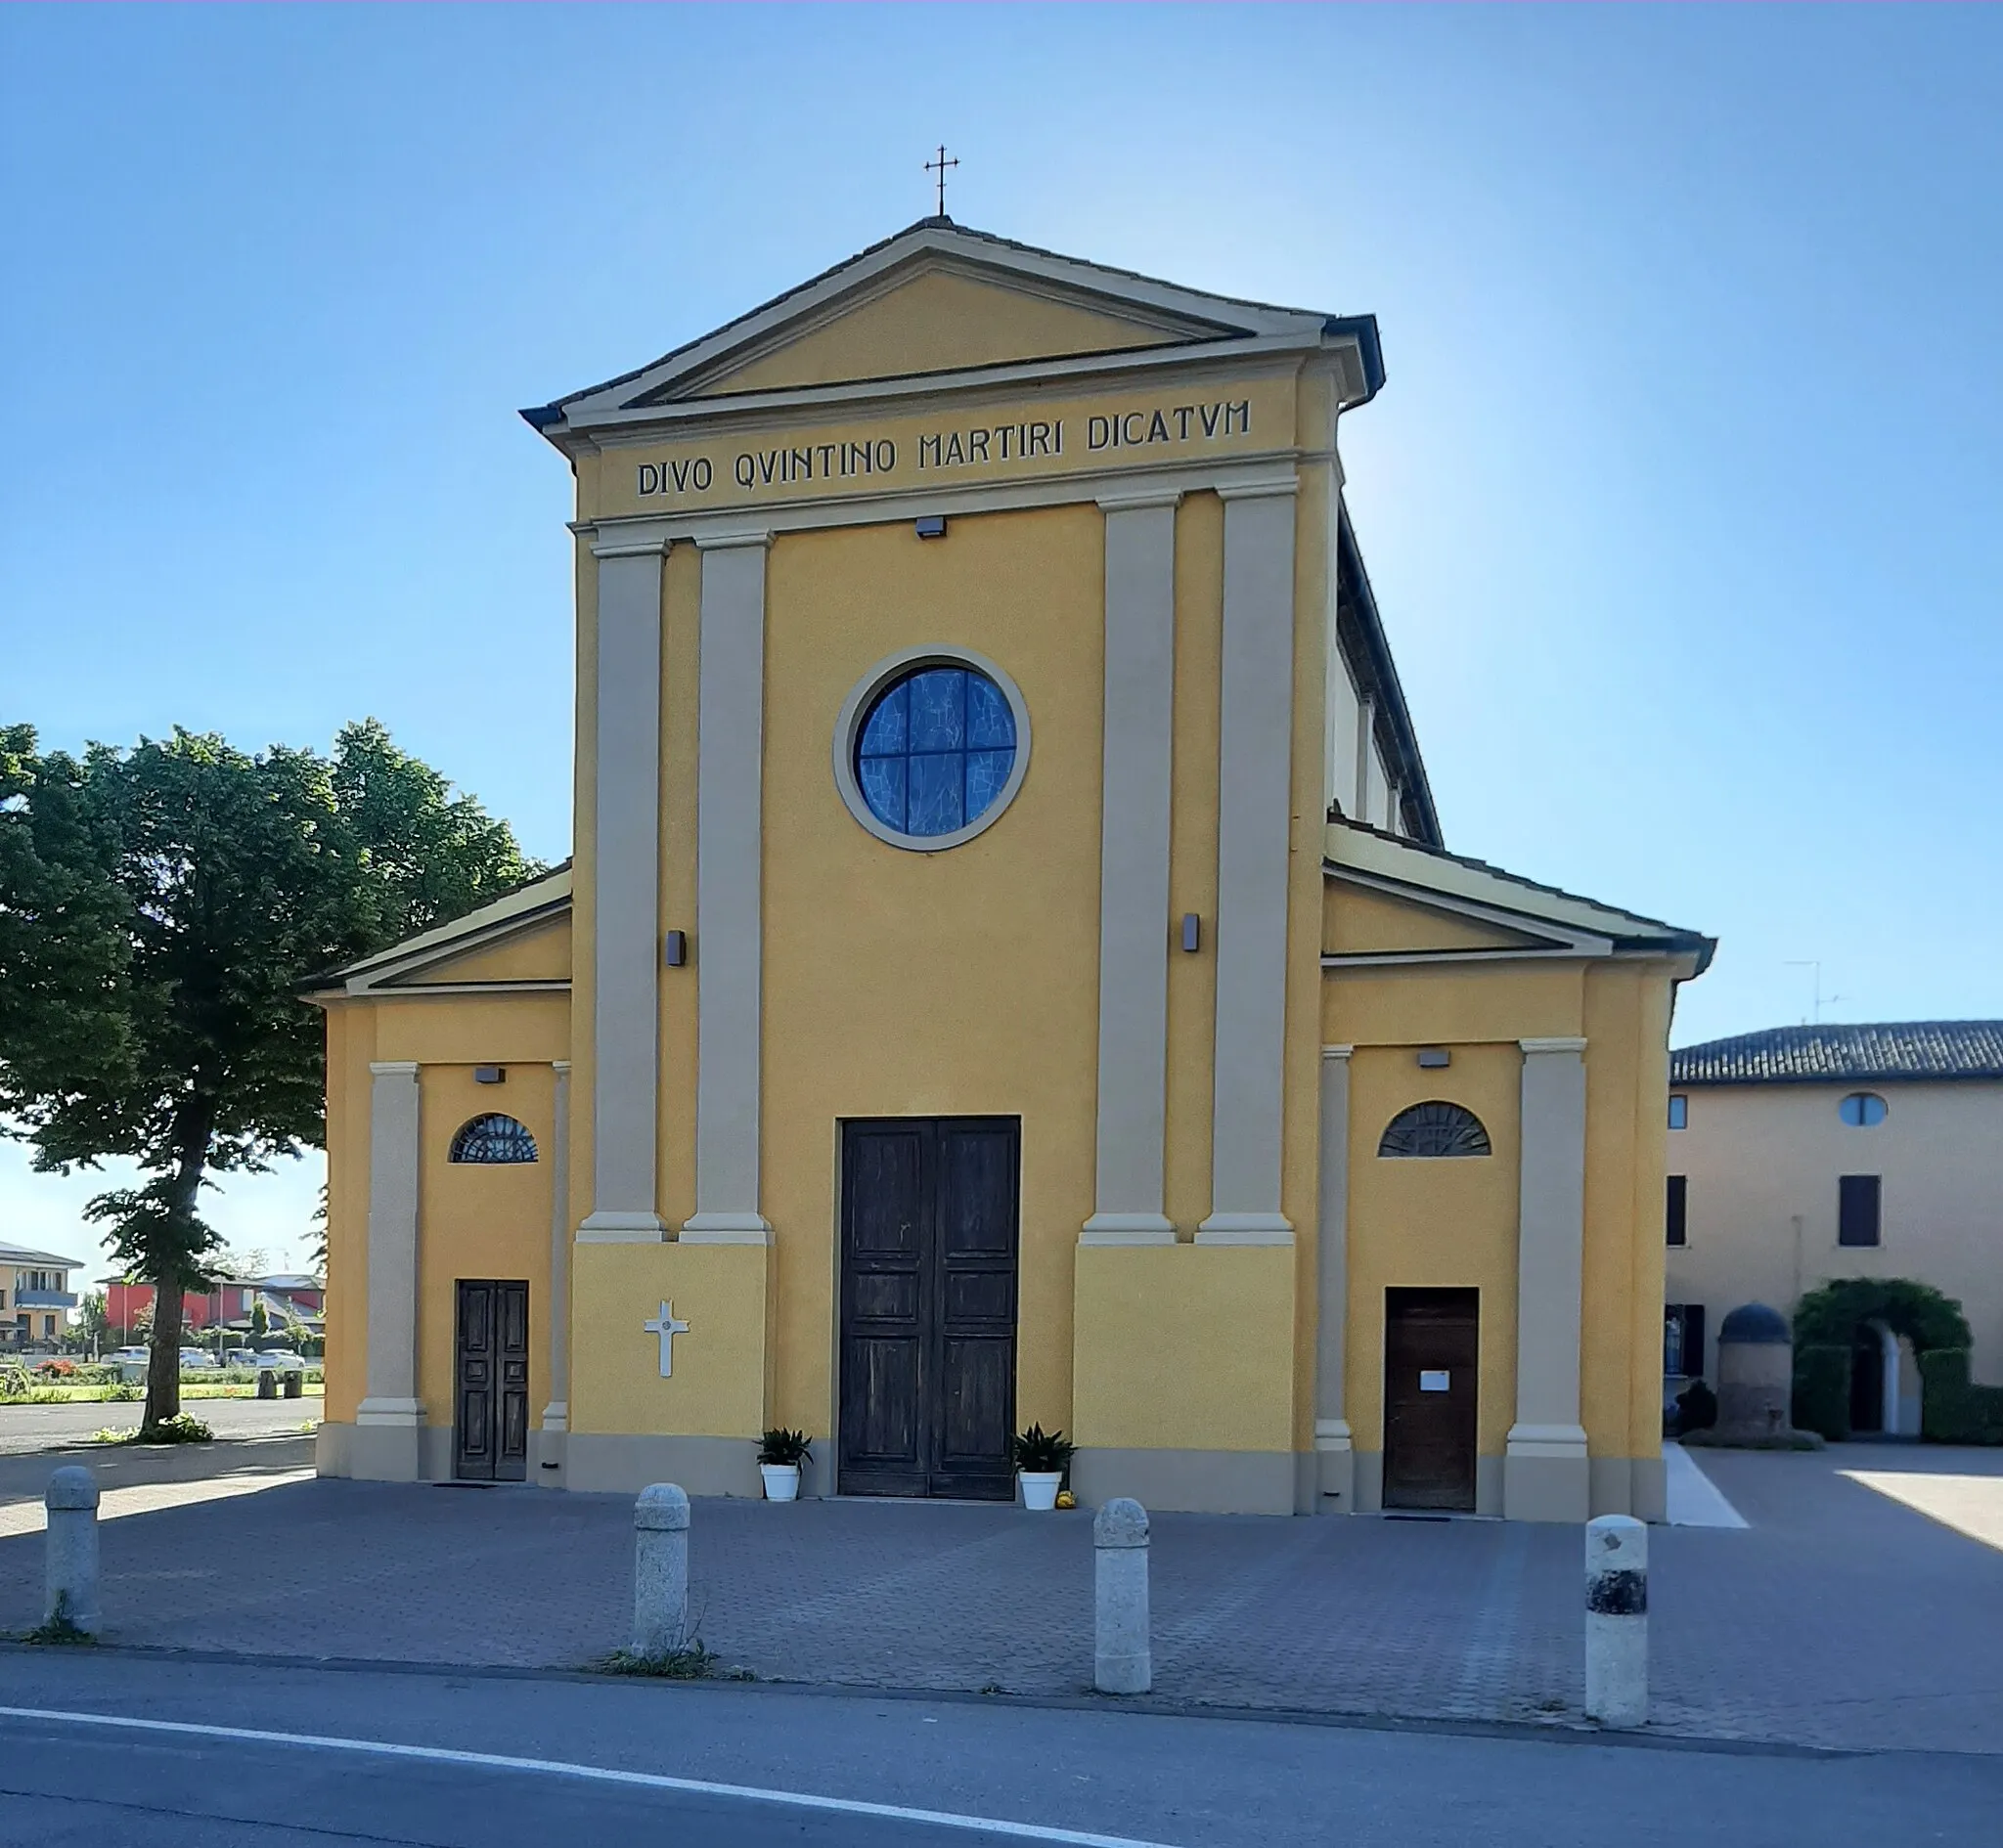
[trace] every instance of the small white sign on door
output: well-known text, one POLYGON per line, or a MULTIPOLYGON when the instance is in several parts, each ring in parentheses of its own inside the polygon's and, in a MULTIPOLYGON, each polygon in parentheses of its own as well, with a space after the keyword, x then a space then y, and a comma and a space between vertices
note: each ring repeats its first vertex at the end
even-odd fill
POLYGON ((1419 1389, 1423 1392, 1448 1392, 1450 1384, 1450 1373, 1446 1370, 1422 1370, 1419 1377, 1419 1389))

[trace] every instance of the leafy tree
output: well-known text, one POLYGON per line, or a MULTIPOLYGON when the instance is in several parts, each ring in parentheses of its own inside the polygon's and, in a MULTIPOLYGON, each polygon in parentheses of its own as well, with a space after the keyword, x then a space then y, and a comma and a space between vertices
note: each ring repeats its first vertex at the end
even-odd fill
POLYGON ((266 1305, 261 1298, 253 1303, 249 1320, 250 1334, 260 1343, 270 1332, 270 1316, 266 1305))
POLYGON ((101 1351, 113 1344, 109 1340, 111 1332, 108 1316, 108 1298, 106 1291, 100 1289, 85 1294, 81 1299, 76 1333, 83 1342, 101 1351))
POLYGON ((282 746, 248 756, 212 734, 176 733, 127 750, 94 744, 79 757, 40 752, 31 726, 0 726, 0 1118, 32 1143, 37 1170, 66 1172, 123 1156, 140 1168, 141 1185, 105 1192, 86 1209, 126 1269, 156 1287, 144 1430, 177 1415, 184 1293, 206 1280, 219 1243, 199 1212, 200 1193, 215 1174, 260 1169, 324 1138, 323 1022, 297 995, 307 978, 473 907, 534 874, 508 827, 394 744, 375 721, 343 728, 331 757, 282 746))

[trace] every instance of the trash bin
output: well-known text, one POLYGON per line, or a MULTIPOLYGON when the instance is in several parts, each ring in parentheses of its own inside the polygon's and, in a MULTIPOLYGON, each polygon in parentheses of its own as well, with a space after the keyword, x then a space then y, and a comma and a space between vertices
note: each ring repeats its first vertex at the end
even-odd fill
POLYGON ((297 1399, 302 1396, 303 1383, 303 1371, 289 1370, 284 1374, 283 1396, 287 1399, 297 1399))
POLYGON ((260 1400, 275 1399, 279 1396, 279 1391, 277 1376, 273 1369, 260 1369, 257 1378, 256 1395, 260 1400))

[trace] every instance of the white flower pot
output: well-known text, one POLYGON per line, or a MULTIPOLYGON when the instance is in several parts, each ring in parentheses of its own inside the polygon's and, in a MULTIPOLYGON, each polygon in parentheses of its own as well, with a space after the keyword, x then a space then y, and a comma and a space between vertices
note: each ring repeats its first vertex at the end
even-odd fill
POLYGON ((1036 1511, 1049 1511, 1053 1509, 1062 1481, 1062 1472, 1023 1472, 1018 1473, 1025 1509, 1036 1511))
POLYGON ((801 1474, 800 1466, 760 1464, 760 1471, 763 1479, 766 1499, 773 1502, 792 1502, 798 1499, 801 1474))

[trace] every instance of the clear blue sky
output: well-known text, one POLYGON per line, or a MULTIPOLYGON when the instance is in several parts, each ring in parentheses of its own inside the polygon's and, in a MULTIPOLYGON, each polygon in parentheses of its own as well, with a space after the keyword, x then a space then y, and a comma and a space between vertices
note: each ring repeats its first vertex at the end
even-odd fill
MULTIPOLYGON (((13 436, 0 456, 0 712, 66 745, 191 726, 324 746, 342 720, 373 713, 554 858, 567 851, 570 688, 566 472, 513 411, 645 362, 928 211, 922 159, 942 137, 962 159, 948 204, 962 223, 1213 289, 1380 318, 1390 384, 1343 427, 1350 496, 1453 848, 1722 938, 1715 968, 1681 996, 1678 1042, 1805 1018, 1818 958, 1831 1019, 2003 1015, 1999 593, 2003 578, 2003 380, 1995 351, 2003 273, 2003 11, 1967 8, 590 9, 0 9, 0 371, 13 436)), ((296 1256, 319 1170, 312 1162, 213 1204, 232 1239, 296 1256)), ((73 1210, 96 1182, 28 1181, 20 1151, 0 1153, 0 1235, 86 1251, 73 1210)))

